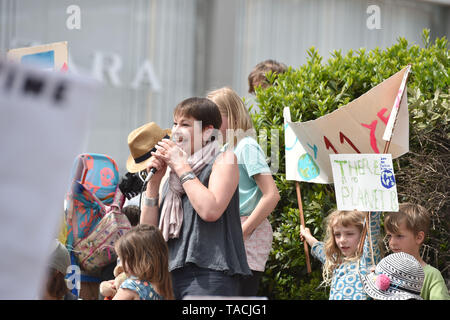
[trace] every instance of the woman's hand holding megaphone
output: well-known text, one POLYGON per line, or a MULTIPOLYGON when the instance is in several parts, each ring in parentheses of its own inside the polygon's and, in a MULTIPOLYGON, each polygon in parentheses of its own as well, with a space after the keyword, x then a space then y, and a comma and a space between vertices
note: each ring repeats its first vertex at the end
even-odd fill
POLYGON ((159 142, 155 147, 158 151, 154 154, 157 159, 165 163, 179 176, 184 172, 192 170, 188 163, 188 156, 186 152, 179 147, 176 143, 171 140, 167 139, 163 139, 163 140, 159 142))

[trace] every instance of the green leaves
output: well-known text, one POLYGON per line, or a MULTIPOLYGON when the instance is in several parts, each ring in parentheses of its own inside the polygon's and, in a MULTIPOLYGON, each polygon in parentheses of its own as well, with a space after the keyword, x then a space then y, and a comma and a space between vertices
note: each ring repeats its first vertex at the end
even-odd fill
MULTIPOLYGON (((356 50, 350 50, 344 55, 341 50, 333 51, 329 60, 324 62, 316 48, 312 47, 306 52, 308 58, 306 63, 297 69, 289 67, 287 72, 276 77, 270 73, 266 76, 273 85, 265 89, 256 88, 256 98, 260 111, 252 116, 257 132, 280 128, 280 166, 278 172, 274 177, 282 199, 273 213, 269 216, 274 232, 273 250, 270 255, 260 292, 272 299, 327 299, 328 291, 317 288, 321 281, 321 264, 311 256, 313 271, 312 275, 307 274, 303 244, 300 240, 300 225, 299 212, 294 182, 285 180, 285 167, 283 129, 283 107, 290 107, 292 121, 306 121, 315 119, 331 112, 355 99, 400 70, 409 64, 413 65, 408 85, 408 99, 410 118, 410 154, 402 157, 396 163, 396 175, 399 187, 406 177, 412 174, 408 171, 411 167, 416 153, 439 154, 448 148, 449 133, 450 59, 447 39, 444 37, 431 42, 429 30, 423 30, 423 48, 416 44, 409 44, 406 39, 400 37, 395 45, 385 49, 377 48, 370 50, 363 48, 356 50), (436 136, 437 144, 425 139, 426 134, 436 136)), ((332 185, 301 183, 302 202, 306 224, 317 239, 324 239, 324 219, 328 213, 336 208, 334 192, 332 185)), ((437 199, 434 194, 417 194, 408 189, 399 193, 399 201, 408 201, 417 202, 417 199, 437 199)), ((441 221, 446 221, 443 216, 450 208, 448 198, 439 198, 435 216, 441 221)), ((437 235, 435 247, 439 249, 450 247, 447 235, 437 235)), ((431 182, 421 177, 418 181, 426 185, 436 186, 437 182, 431 182)), ((439 185, 450 185, 442 178, 439 185)), ((440 251, 441 259, 446 259, 447 255, 440 251)), ((413 188, 409 183, 404 182, 406 188, 413 188)), ((448 186, 447 189, 438 194, 448 194, 448 186)), ((267 147, 270 151, 270 140, 267 147)))

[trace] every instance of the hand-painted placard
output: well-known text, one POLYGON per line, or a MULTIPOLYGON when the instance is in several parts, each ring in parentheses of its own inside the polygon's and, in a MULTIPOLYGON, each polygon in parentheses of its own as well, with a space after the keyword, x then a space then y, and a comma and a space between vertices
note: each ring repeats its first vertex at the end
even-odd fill
POLYGON ((74 158, 85 151, 88 134, 88 121, 96 100, 96 83, 64 73, 56 72, 49 72, 23 65, 0 61, 0 202, 2 206, 0 213, 0 250, 3 254, 0 263, 0 300, 6 299, 19 300, 40 298, 43 281, 47 276, 47 264, 52 244, 58 233, 62 218, 64 198, 74 158))
POLYGON ((401 100, 403 96, 403 93, 406 87, 406 83, 410 72, 411 67, 409 64, 406 71, 403 76, 402 81, 400 85, 399 91, 393 105, 388 122, 387 121, 385 131, 383 135, 383 140, 388 141, 390 141, 395 123, 397 119, 397 114, 400 107, 401 100))
POLYGON ((7 60, 26 65, 30 65, 45 70, 57 70, 66 71, 68 68, 68 51, 67 42, 60 42, 36 46, 12 49, 7 52, 7 60))
POLYGON ((391 154, 330 154, 330 159, 333 175, 337 206, 338 210, 382 211, 398 211, 398 201, 396 185, 391 154))
POLYGON ((343 106, 331 113, 312 121, 302 122, 290 122, 290 108, 284 108, 285 126, 286 180, 304 181, 314 183, 332 183, 333 179, 329 158, 329 154, 352 153, 378 153, 383 152, 385 143, 383 136, 390 117, 391 110, 395 107, 398 113, 394 131, 388 152, 395 158, 409 152, 409 126, 406 83, 406 76, 410 69, 408 66, 381 83, 347 105, 343 106))

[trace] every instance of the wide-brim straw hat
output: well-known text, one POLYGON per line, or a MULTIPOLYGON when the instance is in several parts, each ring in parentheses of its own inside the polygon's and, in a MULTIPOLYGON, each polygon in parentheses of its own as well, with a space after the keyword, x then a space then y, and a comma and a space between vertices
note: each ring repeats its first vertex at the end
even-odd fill
POLYGON ((422 266, 413 256, 403 252, 391 254, 381 260, 374 271, 367 275, 361 275, 361 279, 364 287, 364 291, 371 297, 378 300, 408 300, 410 299, 423 300, 420 294, 423 284, 425 275, 422 266))
POLYGON ((155 122, 150 122, 132 131, 128 136, 128 144, 130 152, 130 156, 128 158, 126 166, 128 171, 132 173, 138 172, 146 169, 148 160, 151 156, 151 152, 156 151, 155 146, 157 143, 167 136, 167 139, 171 133, 170 129, 161 129, 155 122))

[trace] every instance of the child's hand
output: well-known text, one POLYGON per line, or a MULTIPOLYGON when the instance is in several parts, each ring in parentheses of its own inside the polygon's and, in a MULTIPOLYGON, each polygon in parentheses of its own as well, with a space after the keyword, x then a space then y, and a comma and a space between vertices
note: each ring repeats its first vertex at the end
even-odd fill
POLYGON ((114 283, 116 290, 118 290, 123 282, 125 281, 127 277, 125 273, 126 272, 123 272, 118 275, 117 276, 114 281, 114 283))
POLYGON ((100 293, 105 297, 112 297, 116 295, 117 290, 114 283, 114 280, 108 280, 110 281, 105 281, 101 282, 100 287, 100 293))
POLYGON ((306 240, 310 246, 311 246, 318 241, 317 239, 312 236, 310 229, 305 227, 302 225, 300 225, 300 229, 301 241, 305 241, 306 240))
POLYGON ((312 236, 312 235, 309 228, 306 228, 302 225, 300 225, 300 229, 301 241, 305 241, 305 237, 308 238, 306 237, 312 236))

